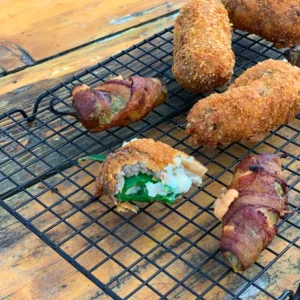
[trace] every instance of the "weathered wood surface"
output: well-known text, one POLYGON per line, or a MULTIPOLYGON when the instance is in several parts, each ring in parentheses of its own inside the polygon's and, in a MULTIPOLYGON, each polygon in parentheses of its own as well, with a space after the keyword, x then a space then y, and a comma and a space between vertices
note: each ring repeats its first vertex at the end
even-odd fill
POLYGON ((0 254, 0 272, 1 276, 0 285, 0 299, 16 299, 20 300, 49 299, 96 299, 101 294, 104 299, 111 299, 103 294, 101 290, 83 275, 70 266, 67 262, 19 222, 7 213, 4 209, 0 208, 0 237, 1 241, 0 254))
MULTIPOLYGON (((26 38, 19 35, 15 20, 25 20, 25 14, 19 14, 22 5, 27 17, 32 13, 32 19, 44 20, 42 16, 33 11, 29 11, 30 7, 27 2, 15 1, 0 4, 1 24, 6 23, 5 28, 10 24, 11 29, 0 33, 0 76, 5 76, 0 79, 0 114, 12 108, 18 106, 30 111, 35 100, 42 92, 62 81, 69 76, 80 72, 84 69, 136 43, 173 24, 175 14, 155 19, 176 10, 184 1, 116 1, 101 1, 106 5, 114 5, 117 9, 112 10, 112 14, 106 14, 106 9, 100 9, 110 23, 100 18, 96 29, 89 23, 97 21, 97 12, 93 15, 96 19, 83 21, 76 20, 79 7, 84 3, 90 5, 93 1, 76 1, 66 6, 67 1, 58 4, 67 14, 67 19, 60 23, 59 16, 54 10, 50 11, 48 7, 44 18, 52 18, 53 23, 39 27, 27 22, 26 38), (104 37, 99 41, 41 63, 35 64, 48 57, 92 41, 104 37), (50 39, 44 37, 45 32, 53 29, 54 24, 61 26, 57 32, 52 32, 52 38, 58 34, 64 36, 58 41, 59 47, 50 39), (77 35, 76 23, 92 27, 86 28, 86 34, 77 35), (8 75, 6 74, 30 66, 19 72, 8 75), (67 27, 71 34, 64 35, 67 27), (108 34, 112 34, 110 38, 104 38, 108 34), (33 32, 28 32, 30 25, 33 32), (122 34, 114 34, 122 30, 122 34), (9 21, 10 16, 15 22, 9 21), (54 14, 58 16, 54 21, 54 14)), ((33 234, 1 208, 1 240, 0 249, 1 271, 3 278, 0 282, 0 299, 105 299, 106 295, 33 234)), ((55 5, 54 2, 41 2, 36 1, 30 5, 40 6, 41 11, 48 5, 55 5)), ((11 147, 11 153, 20 151, 19 147, 11 147)), ((16 197, 22 202, 24 195, 20 194, 16 197)))
POLYGON ((20 71, 16 73, 0 78, 0 113, 16 107, 16 106, 30 111, 34 102, 41 93, 73 75, 79 73, 88 67, 92 66, 117 53, 168 27, 172 25, 176 14, 161 18, 148 24, 143 25, 139 27, 131 29, 119 35, 82 48, 51 60, 45 62, 20 71))
MULTIPOLYGON (((104 200, 108 207, 99 202, 88 204, 94 191, 93 176, 97 175, 99 163, 84 163, 85 168, 82 172, 75 166, 64 171, 63 176, 69 176, 70 180, 63 180, 61 175, 53 176, 45 181, 46 185, 38 184, 26 190, 37 197, 39 202, 33 201, 17 210, 26 220, 40 213, 31 223, 41 231, 45 231, 48 238, 55 243, 63 243, 59 247, 72 257, 90 245, 86 253, 75 259, 88 269, 103 261, 101 266, 93 271, 94 276, 107 283, 124 270, 111 259, 107 260, 107 254, 115 253, 114 258, 122 263, 125 268, 140 259, 140 262, 131 269, 136 275, 145 280, 157 271, 157 266, 163 267, 176 255, 182 252, 198 239, 197 245, 190 248, 182 257, 166 268, 166 273, 162 273, 150 281, 151 286, 164 294, 177 283, 171 276, 180 280, 192 271, 192 267, 203 263, 202 271, 215 281, 227 270, 214 260, 207 260, 207 256, 200 249, 213 253, 218 251, 219 246, 217 237, 220 237, 221 227, 212 215, 199 209, 194 203, 204 206, 211 204, 215 199, 206 193, 210 192, 214 197, 220 195, 221 186, 229 184, 232 174, 228 171, 218 178, 219 182, 211 182, 211 177, 219 174, 221 169, 216 163, 228 166, 234 162, 233 158, 224 153, 216 161, 208 164, 209 172, 204 181, 205 190, 192 198, 194 202, 178 203, 177 210, 180 214, 171 211, 157 202, 138 215, 124 214, 125 218, 131 218, 130 222, 108 235, 107 231, 123 224, 124 220, 116 213, 109 211, 110 201, 104 200), (119 250, 123 243, 136 237, 129 247, 119 250), (74 205, 85 206, 83 213, 74 211, 74 205), (83 234, 77 234, 66 242, 66 238, 74 233, 75 228, 83 234), (145 234, 140 235, 141 231, 152 225, 145 234), (54 205, 51 211, 46 212, 44 206, 48 207, 54 205), (200 237, 206 232, 212 230, 204 239, 200 237), (158 244, 169 236, 171 237, 161 245, 158 244), (56 185, 54 191, 46 187, 56 185), (155 220, 160 217, 164 217, 160 223, 155 220), (182 227, 178 233, 171 233, 182 227), (88 239, 96 243, 91 245, 88 239), (144 259, 139 256, 147 254, 144 259), (140 231, 132 226, 137 225, 140 231), (139 254, 134 253, 133 249, 137 250, 139 254), (83 185, 85 190, 79 190, 83 185), (96 222, 92 218, 99 218, 96 222), (100 248, 106 252, 101 252, 100 248), (148 260, 153 260, 154 264, 148 260)), ((300 276, 299 249, 294 246, 287 250, 271 269, 257 280, 257 284, 278 296, 286 289, 296 290, 300 276)), ((279 235, 268 248, 279 253, 289 244, 280 237, 284 237, 291 241, 299 235, 298 229, 291 224, 285 224, 280 228, 279 235)), ((140 283, 133 275, 126 273, 110 286, 119 296, 124 297, 138 287, 140 283)), ((186 280, 186 285, 198 293, 204 292, 211 284, 199 271, 186 280)), ((231 272, 220 283, 233 292, 237 292, 246 282, 231 272)), ((232 299, 223 290, 216 286, 206 295, 204 299, 232 299)), ((134 295, 132 299, 158 299, 158 296, 145 286, 134 295)), ((24 192, 5 200, 12 207, 17 207, 29 198, 24 192)), ((181 287, 177 289, 169 296, 173 299, 196 298, 189 291, 181 287)), ((257 289, 253 287, 243 295, 245 299, 268 299, 257 289)), ((276 257, 267 249, 262 254, 258 263, 264 267, 276 257)), ((201 149, 195 156, 204 163, 203 153, 211 158, 218 150, 201 149)), ((227 152, 240 158, 247 150, 239 146, 233 146, 227 152)), ((257 265, 243 274, 247 278, 252 278, 261 270, 257 265)), ((299 194, 293 190, 290 195, 290 202, 296 206, 299 201, 299 194)), ((174 138, 184 138, 184 130, 179 128, 171 133, 174 138)), ((298 155, 297 145, 289 145, 285 150, 292 155, 298 155)), ((289 171, 285 171, 289 184, 293 184, 298 178, 289 171)), ((274 151, 268 145, 262 145, 256 148, 257 152, 274 151)), ((155 130, 150 130, 145 133, 146 137, 156 138, 160 134, 155 130)), ((269 142, 278 146, 284 142, 273 136, 269 142)), ((289 170, 299 170, 299 161, 289 165, 289 170)), ((172 125, 166 122, 159 127, 166 132, 172 125)), ((300 218, 296 214, 290 221, 299 226, 300 218)), ((288 129, 279 131, 283 135, 288 136, 292 133, 288 129)), ((187 139, 186 146, 179 145, 179 149, 189 152, 187 139)), ((161 141, 174 144, 173 140, 165 136, 161 141)), ((184 120, 183 116, 176 119, 177 123, 184 120)), ((295 126, 299 123, 295 120, 291 125, 295 126)), ((289 163, 290 159, 283 160, 284 164, 289 163)), ((217 258, 222 260, 221 254, 217 254, 217 258)))
MULTIPOLYGON (((246 153, 246 148, 235 145, 208 164, 209 172, 204 181, 205 189, 192 198, 193 202, 180 202, 175 205, 179 214, 158 203, 152 205, 137 215, 125 214, 124 218, 130 218, 129 222, 108 235, 108 231, 124 223, 123 217, 109 210, 112 204, 106 200, 89 203, 94 190, 94 178, 97 174, 98 164, 87 164, 83 172, 74 166, 63 171, 63 175, 52 176, 43 183, 34 185, 26 190, 37 198, 23 206, 30 198, 24 191, 4 201, 13 208, 19 207, 18 212, 26 219, 39 215, 30 222, 55 243, 61 243, 61 249, 73 257, 86 247, 91 246, 86 253, 78 256, 75 260, 88 269, 102 262, 101 266, 92 272, 95 277, 106 283, 121 272, 122 268, 111 259, 107 261, 107 255, 111 254, 126 267, 140 260, 131 270, 140 278, 146 280, 178 254, 190 247, 192 242, 197 241, 186 253, 148 283, 163 294, 176 285, 176 280, 182 279, 192 271, 192 267, 203 264, 200 272, 196 272, 185 281, 186 286, 202 294, 212 283, 200 273, 205 272, 212 279, 216 280, 227 270, 214 260, 206 260, 207 256, 200 249, 213 253, 218 251, 221 226, 209 212, 202 212, 195 204, 208 207, 219 194, 221 187, 230 183, 232 167, 212 183, 211 178, 223 171, 219 164, 230 166, 235 159, 246 153), (127 248, 119 250, 124 241, 136 238, 127 248), (74 235, 68 242, 64 240, 78 230, 82 233, 74 235), (85 206, 82 212, 74 210, 75 206, 85 206), (200 238, 206 231, 210 231, 206 237, 200 238), (163 217, 162 222, 156 222, 158 217, 163 217), (49 212, 44 209, 53 206, 49 212), (171 237, 160 245, 163 239, 171 237), (54 185, 54 189, 47 188, 54 185), (139 256, 147 254, 145 258, 139 256)), ((102 0, 104 10, 99 12, 98 1, 77 1, 67 5, 67 1, 54 7, 60 12, 41 13, 53 6, 54 2, 33 2, 37 9, 35 25, 48 21, 47 26, 35 26, 26 23, 26 39, 18 34, 15 26, 10 32, 2 33, 8 37, 0 46, 0 65, 10 72, 34 64, 29 68, 0 78, 0 112, 18 106, 29 111, 39 94, 70 76, 173 24, 175 14, 163 17, 109 38, 38 64, 35 62, 69 49, 153 19, 171 12, 178 8, 183 1, 144 1, 130 0, 111 3, 115 8, 109 15, 104 9, 111 2, 102 0), (90 19, 84 19, 81 10, 83 3, 95 6, 90 19), (49 35, 49 39, 44 38, 45 33, 49 35), (83 24, 86 28, 82 28, 77 24, 83 24), (58 30, 52 32, 53 27, 58 30)), ((71 266, 22 225, 1 209, 0 232, 0 274, 4 277, 0 281, 0 299, 105 299, 105 294, 71 266)), ((295 290, 299 284, 300 272, 300 257, 299 248, 293 246, 255 283, 277 296, 287 289, 295 290)), ((288 223, 280 227, 279 235, 261 256, 258 263, 264 267, 276 257, 270 250, 280 253, 288 244, 283 238, 293 241, 299 236, 299 230, 300 216, 295 214, 288 223)), ((59 135, 44 127, 35 133, 46 140, 53 146, 62 148, 63 153, 68 156, 77 152, 72 147, 63 147, 65 134, 70 138, 76 134, 71 128, 64 130, 66 124, 62 121, 50 121, 51 117, 44 114, 43 118, 59 135)), ((140 285, 139 279, 127 272, 109 286, 122 298, 127 295, 140 285)), ((18 145, 13 144, 4 149, 12 155, 22 152, 25 146, 31 147, 40 155, 46 155, 49 150, 41 145, 36 145, 38 138, 24 136, 18 145)), ((34 14, 24 7, 29 5, 18 0, 19 5, 5 5, 16 10, 16 14, 9 14, 8 10, 0 10, 0 15, 7 21, 9 16, 16 22, 34 14)), ((235 274, 231 273, 219 282, 233 292, 238 292, 246 283, 235 274)), ((195 299, 194 295, 184 287, 179 287, 167 297, 173 299, 195 299)), ((216 285, 204 299, 231 299, 230 295, 216 285)), ((160 298, 148 287, 143 287, 131 299, 156 299, 160 298)), ((200 149, 196 154, 197 159, 204 163, 219 152, 215 149, 200 149)), ((160 140, 174 146, 174 138, 181 139, 185 137, 184 130, 179 127, 169 133, 173 138, 166 136, 160 140)), ((290 171, 299 169, 299 161, 294 161, 285 172, 290 185, 297 181, 297 176, 290 171)), ((243 294, 244 299, 268 299, 257 289, 253 287, 243 294)), ((299 205, 299 182, 290 194, 290 200, 293 205, 299 205)), ((299 147, 293 143, 282 149, 293 156, 299 155, 299 147)), ((31 153, 23 153, 19 162, 25 166, 35 160, 31 153)), ((37 163, 29 169, 37 175, 47 170, 45 164, 37 163)), ((261 271, 260 266, 255 266, 243 274, 250 279, 261 271)), ((286 140, 278 137, 271 137, 268 142, 280 148, 286 140)), ((285 127, 278 133, 291 139, 297 133, 285 127)), ((143 135, 155 139, 162 134, 157 130, 147 130, 143 135)), ((255 148, 259 152, 273 152, 274 148, 264 144, 255 148)), ((90 146, 87 134, 76 140, 79 145, 90 146)), ((97 138, 109 145, 115 143, 113 139, 99 134, 97 138)), ((4 173, 13 172, 17 166, 13 164, 2 165, 4 173)), ((24 173, 19 173, 15 179, 25 183, 31 177, 24 173)), ((188 138, 184 143, 176 147, 190 153, 188 138)), ((169 130, 174 124, 166 122, 158 127, 164 131, 169 130)), ((300 128, 299 119, 290 123, 293 128, 300 128)), ((0 146, 6 147, 7 141, 0 136, 0 146)), ((18 137, 23 131, 13 130, 9 132, 18 137)), ((1 188, 1 193, 11 187, 6 183, 1 188)), ((184 120, 184 115, 173 119, 178 123, 184 120)), ((50 161, 54 162, 62 158, 53 156, 50 161)), ((116 134, 125 138, 125 130, 116 134)), ((89 151, 97 152, 101 148, 93 148, 89 151)), ((6 73, 0 67, 0 75, 6 73)), ((9 123, 5 121, 0 126, 5 126, 9 123)), ((292 161, 290 156, 284 163, 292 161)), ((223 260, 219 252, 216 257, 223 260)), ((300 142, 299 136, 294 140, 300 142)))
POLYGON ((2 1, 0 4, 0 26, 2 29, 0 35, 0 66, 8 72, 32 65, 39 61, 94 41, 104 37, 159 17, 179 9, 183 1, 181 0, 164 1, 160 0, 145 1, 135 0, 117 1, 106 0, 100 1, 96 0, 64 1, 42 1, 36 0, 28 2, 29 1, 2 1))

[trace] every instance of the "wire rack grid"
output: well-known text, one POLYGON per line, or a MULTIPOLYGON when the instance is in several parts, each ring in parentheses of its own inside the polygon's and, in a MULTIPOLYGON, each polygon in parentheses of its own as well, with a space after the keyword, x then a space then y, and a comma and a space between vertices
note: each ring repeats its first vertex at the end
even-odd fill
MULTIPOLYGON (((236 143, 215 149, 193 146, 185 133, 186 117, 188 111, 197 100, 209 94, 195 95, 181 88, 174 79, 171 71, 173 46, 173 26, 48 90, 39 97, 35 105, 33 115, 29 117, 24 110, 15 109, 0 116, 2 126, 0 134, 0 204, 75 267, 103 290, 103 295, 108 295, 115 299, 182 299, 292 299, 300 296, 280 285, 278 270, 288 269, 283 278, 292 270, 286 266, 287 261, 295 260, 294 272, 299 279, 300 214, 290 215, 280 222, 277 237, 251 269, 243 273, 234 273, 220 254, 218 245, 222 226, 213 215, 212 206, 222 187, 227 186, 230 182, 235 165, 250 153, 274 152, 285 156, 283 169, 287 177, 290 197, 290 209, 299 211, 300 174, 299 169, 300 121, 299 116, 292 122, 273 131, 262 141, 255 145, 247 143, 236 143), (94 197, 94 182, 99 165, 94 162, 76 163, 79 157, 90 154, 110 152, 127 140, 136 137, 150 137, 166 143, 195 157, 210 169, 202 186, 194 189, 181 201, 170 207, 161 203, 141 204, 139 213, 119 214, 111 202, 94 197), (135 74, 148 77, 159 77, 168 84, 169 100, 155 109, 140 122, 124 128, 117 128, 94 134, 88 132, 70 116, 56 115, 54 111, 64 111, 71 106, 70 92, 73 86, 82 83, 94 86, 117 75, 129 76, 135 74)), ((271 47, 269 43, 259 37, 234 30, 233 43, 236 59, 233 80, 256 63, 269 58, 282 59, 283 53, 271 47)), ((215 90, 222 93, 226 87, 215 90)), ((296 282, 293 286, 296 291, 296 282)))

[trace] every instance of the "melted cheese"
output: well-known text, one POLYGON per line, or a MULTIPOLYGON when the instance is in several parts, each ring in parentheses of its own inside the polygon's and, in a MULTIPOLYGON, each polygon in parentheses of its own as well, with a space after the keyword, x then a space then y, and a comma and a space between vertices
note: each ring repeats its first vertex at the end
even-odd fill
POLYGON ((238 191, 234 189, 230 189, 220 198, 216 199, 215 203, 214 204, 214 213, 217 219, 218 218, 221 222, 224 216, 227 212, 231 204, 239 195, 238 191))
POLYGON ((165 171, 161 173, 160 179, 161 179, 163 184, 167 185, 172 188, 173 188, 175 193, 177 194, 181 194, 185 193, 189 191, 193 183, 192 178, 186 174, 185 169, 181 166, 177 167, 171 164, 168 165, 168 166, 164 168, 165 171))
POLYGON ((157 195, 167 195, 169 192, 165 189, 165 185, 163 183, 159 182, 155 183, 150 182, 146 183, 146 186, 148 194, 151 197, 155 197, 157 195))
POLYGON ((257 209, 265 215, 268 226, 269 227, 271 227, 277 224, 279 218, 279 214, 273 212, 271 209, 267 208, 259 208, 261 209, 257 209))
POLYGON ((223 229, 224 233, 225 231, 229 232, 234 231, 235 227, 232 225, 226 225, 223 229))

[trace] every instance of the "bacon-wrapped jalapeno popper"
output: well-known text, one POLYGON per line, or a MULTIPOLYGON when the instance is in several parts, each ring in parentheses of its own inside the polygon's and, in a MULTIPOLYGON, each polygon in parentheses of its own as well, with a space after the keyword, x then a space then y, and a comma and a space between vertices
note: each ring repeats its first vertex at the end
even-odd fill
POLYGON ((222 221, 223 227, 223 231, 220 243, 220 247, 223 254, 228 260, 235 271, 242 271, 247 269, 258 259, 259 255, 271 242, 274 238, 277 232, 277 224, 279 217, 287 212, 287 185, 281 167, 280 159, 277 155, 271 154, 261 154, 257 156, 249 156, 240 162, 237 166, 234 173, 232 182, 226 194, 215 202, 215 216, 222 221))
POLYGON ((175 78, 180 85, 189 90, 198 93, 206 91, 210 91, 227 83, 231 78, 235 61, 234 54, 231 48, 232 35, 232 31, 227 12, 223 5, 218 0, 191 0, 182 6, 180 13, 175 22, 174 31, 174 63, 172 70, 175 78))
POLYGON ((265 1, 257 0, 222 0, 222 2, 228 11, 230 20, 235 28, 259 35, 269 41, 273 42, 275 47, 279 48, 292 47, 300 44, 300 0, 263 0, 265 1))
POLYGON ((116 126, 126 126, 133 122, 138 122, 143 118, 155 107, 167 100, 167 90, 166 85, 162 83, 159 79, 153 78, 145 78, 138 76, 134 76, 124 79, 120 76, 110 80, 95 88, 91 88, 85 84, 81 84, 73 88, 72 93, 73 99, 72 103, 76 113, 76 117, 83 126, 93 132, 103 131, 116 126))
POLYGON ((128 201, 147 202, 160 201, 168 204, 172 204, 184 194, 188 192, 192 185, 199 186, 202 182, 202 178, 207 170, 201 163, 197 162, 194 158, 163 143, 155 141, 151 139, 136 139, 124 144, 124 145, 113 153, 109 154, 100 166, 99 175, 96 182, 96 195, 99 196, 107 195, 117 206, 119 211, 137 211, 137 207, 128 201))
POLYGON ((227 91, 221 94, 214 94, 198 102, 190 111, 187 118, 187 133, 192 135, 192 143, 199 144, 216 147, 238 141, 245 141, 258 142, 271 130, 292 120, 300 111, 300 69, 286 62, 274 60, 268 60, 258 64, 244 72, 229 88, 227 91))

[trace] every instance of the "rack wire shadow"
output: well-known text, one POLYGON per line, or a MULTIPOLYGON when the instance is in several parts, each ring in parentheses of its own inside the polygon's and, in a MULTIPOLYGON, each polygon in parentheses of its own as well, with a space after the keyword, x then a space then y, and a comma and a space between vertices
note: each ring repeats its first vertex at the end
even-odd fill
MULTIPOLYGON (((277 237, 252 268, 243 273, 234 273, 223 259, 219 251, 221 225, 212 212, 213 202, 220 193, 220 189, 230 183, 234 167, 238 162, 250 153, 272 152, 284 155, 284 172, 288 180, 291 210, 299 211, 300 174, 299 170, 300 120, 299 116, 292 122, 273 131, 262 141, 256 144, 238 143, 214 149, 193 146, 185 134, 186 114, 195 102, 209 94, 195 95, 181 88, 175 81, 171 72, 173 45, 173 26, 52 88, 43 93, 36 101, 32 116, 20 109, 12 110, 0 116, 2 126, 0 134, 0 205, 8 211, 93 282, 114 299, 142 299, 146 296, 152 299, 198 298, 203 299, 300 299, 300 290, 294 292, 297 288, 296 283, 290 283, 291 290, 286 290, 286 282, 291 272, 299 276, 300 214, 290 215, 280 222, 277 237), (195 157, 210 169, 202 187, 193 189, 183 200, 171 207, 160 203, 142 204, 139 214, 128 213, 124 215, 118 213, 110 202, 93 197, 95 179, 99 164, 94 162, 77 163, 77 159, 84 155, 110 152, 127 140, 136 137, 150 137, 166 143, 195 157), (117 75, 129 76, 135 74, 148 77, 159 77, 168 84, 169 100, 155 109, 142 121, 124 128, 117 128, 94 134, 87 132, 75 119, 62 113, 71 107, 70 92, 73 86, 82 83, 94 86, 117 75)), ((254 35, 235 30, 233 38, 233 47, 236 57, 233 80, 256 63, 270 58, 283 59, 283 53, 271 47, 269 43, 254 35)), ((222 93, 226 87, 215 90, 222 93)))

